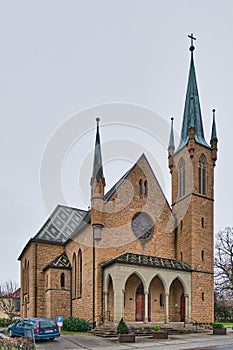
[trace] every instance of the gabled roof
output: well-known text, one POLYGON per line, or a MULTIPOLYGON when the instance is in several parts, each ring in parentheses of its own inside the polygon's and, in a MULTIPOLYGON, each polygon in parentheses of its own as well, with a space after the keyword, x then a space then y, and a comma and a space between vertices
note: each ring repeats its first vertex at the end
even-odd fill
POLYGON ((145 266, 157 268, 160 268, 185 271, 191 272, 191 267, 181 261, 173 259, 164 258, 153 256, 138 254, 128 252, 121 255, 103 263, 100 265, 104 268, 115 263, 126 264, 141 266, 145 266))
POLYGON ((134 169, 139 163, 142 158, 144 158, 147 163, 148 166, 151 171, 158 186, 169 208, 171 209, 167 200, 161 187, 147 158, 144 153, 143 153, 136 162, 118 181, 105 195, 104 198, 106 204, 117 191, 118 189, 124 181, 125 180, 126 180, 128 176, 134 169))
POLYGON ((67 269, 71 269, 71 265, 69 260, 66 254, 66 252, 63 252, 61 255, 56 258, 45 267, 44 266, 43 271, 47 270, 49 268, 58 268, 67 269))
POLYGON ((88 212, 84 210, 72 208, 66 206, 58 205, 54 211, 39 232, 34 236, 33 240, 49 242, 64 243, 69 239, 71 235, 78 231, 80 225, 82 225, 82 221, 86 216, 88 212))

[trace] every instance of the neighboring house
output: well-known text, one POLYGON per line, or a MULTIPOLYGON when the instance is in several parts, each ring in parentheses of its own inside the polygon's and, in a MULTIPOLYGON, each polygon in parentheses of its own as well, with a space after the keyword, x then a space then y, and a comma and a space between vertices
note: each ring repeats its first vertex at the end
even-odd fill
POLYGON ((20 316, 20 288, 18 288, 15 292, 5 295, 1 295, 0 298, 0 318, 7 318, 11 317, 20 316))
POLYGON ((168 151, 168 165, 171 173, 172 189, 172 201, 169 205, 145 154, 141 155, 138 160, 106 194, 98 119, 97 125, 93 172, 91 180, 91 207, 89 211, 58 205, 39 232, 28 241, 19 258, 21 262, 21 304, 22 316, 53 317, 60 315, 67 317, 71 315, 98 322, 119 321, 123 316, 125 321, 152 322, 192 321, 209 324, 214 320, 213 248, 214 216, 214 169, 217 156, 217 140, 214 114, 210 145, 205 140, 195 72, 193 53, 194 49, 191 45, 191 59, 185 105, 179 146, 175 148, 172 122, 168 151))

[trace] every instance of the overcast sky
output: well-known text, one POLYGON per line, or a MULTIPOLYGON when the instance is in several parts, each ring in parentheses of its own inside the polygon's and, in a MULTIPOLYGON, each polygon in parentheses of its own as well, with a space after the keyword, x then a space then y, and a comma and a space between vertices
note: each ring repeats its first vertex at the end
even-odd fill
POLYGON ((0 283, 10 279, 19 281, 19 265, 17 258, 28 240, 38 232, 52 208, 62 197, 53 196, 48 206, 42 192, 49 192, 45 182, 52 184, 55 169, 46 165, 54 163, 48 146, 54 140, 58 150, 53 149, 54 162, 60 157, 59 146, 66 138, 66 156, 61 160, 61 185, 65 199, 61 204, 87 209, 89 205, 89 189, 96 113, 101 113, 101 139, 103 143, 103 155, 107 188, 113 184, 144 151, 150 160, 159 151, 155 172, 167 197, 170 202, 170 182, 165 141, 169 133, 169 128, 163 135, 155 152, 153 144, 159 137, 163 122, 169 126, 171 116, 175 117, 175 132, 180 133, 190 58, 188 34, 193 32, 196 37, 195 63, 206 141, 210 140, 212 117, 211 109, 215 108, 219 145, 218 161, 215 171, 215 232, 233 224, 232 201, 232 186, 233 80, 233 4, 231 0, 198 0, 194 1, 184 0, 121 0, 114 1, 44 0, 0 0, 0 69, 1 171, 0 194, 1 218, 0 283), (135 123, 128 116, 128 108, 131 104, 140 106, 143 118, 135 117, 135 123), (151 110, 155 115, 158 127, 151 137, 144 137, 152 131, 151 110), (132 147, 135 151, 130 155, 115 155, 114 147, 119 151, 132 147), (115 108, 114 102, 118 102, 122 108, 115 108), (40 171, 43 166, 51 173, 40 171), (84 182, 81 186, 77 183, 81 178, 84 182), (110 112, 117 109, 117 113, 110 112))

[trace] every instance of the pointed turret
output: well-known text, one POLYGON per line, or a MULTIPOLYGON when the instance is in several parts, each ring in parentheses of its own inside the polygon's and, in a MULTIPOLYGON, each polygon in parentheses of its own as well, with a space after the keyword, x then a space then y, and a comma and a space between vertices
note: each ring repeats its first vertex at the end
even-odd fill
POLYGON ((218 141, 217 134, 215 118, 215 109, 213 109, 213 117, 212 130, 210 144, 211 144, 212 158, 213 164, 215 167, 215 163, 217 159, 217 145, 218 141))
POLYGON ((104 195, 105 179, 103 173, 103 169, 101 149, 99 126, 100 119, 96 117, 97 125, 96 135, 95 148, 94 155, 93 170, 91 181, 91 222, 94 227, 103 227, 103 219, 102 217, 104 201, 104 195))
MULTIPOLYGON (((191 59, 189 73, 187 88, 185 104, 183 118, 182 126, 180 143, 177 150, 179 150, 188 144, 189 139, 192 138, 198 143, 205 146, 209 147, 205 139, 204 134, 203 128, 201 111, 199 97, 195 70, 193 52, 195 48, 192 44, 190 48, 191 54, 191 59)), ((193 36, 190 36, 193 41, 193 36)))
POLYGON ((175 148, 174 141, 174 136, 173 123, 174 119, 175 118, 171 117, 171 126, 169 142, 168 151, 168 164, 170 171, 170 173, 172 173, 173 165, 173 156, 175 148))
POLYGON ((101 180, 104 182, 105 182, 103 172, 102 158, 100 141, 99 126, 100 119, 96 117, 97 125, 96 137, 95 146, 94 160, 93 167, 93 171, 91 183, 92 182, 95 180, 101 180))

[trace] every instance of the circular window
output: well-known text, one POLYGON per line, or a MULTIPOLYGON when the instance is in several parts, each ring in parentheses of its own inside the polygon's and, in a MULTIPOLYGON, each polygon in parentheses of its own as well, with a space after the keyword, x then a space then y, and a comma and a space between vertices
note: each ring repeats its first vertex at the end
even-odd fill
POLYGON ((131 226, 134 233, 139 239, 146 239, 150 238, 153 232, 154 223, 153 222, 152 218, 147 214, 143 212, 138 212, 140 213, 135 214, 133 218, 132 219, 131 226))

